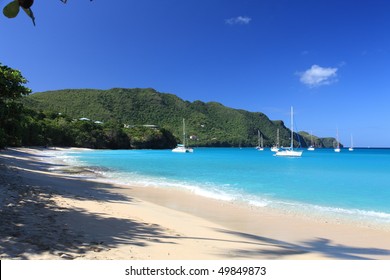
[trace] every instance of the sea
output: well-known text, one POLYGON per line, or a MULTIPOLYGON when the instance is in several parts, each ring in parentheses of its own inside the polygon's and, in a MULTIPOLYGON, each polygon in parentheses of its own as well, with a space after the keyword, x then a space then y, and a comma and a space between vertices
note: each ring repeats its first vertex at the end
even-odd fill
POLYGON ((61 156, 68 164, 86 167, 103 176, 106 180, 131 186, 135 185, 145 187, 173 188, 189 191, 197 195, 214 198, 220 200, 247 204, 252 207, 268 208, 292 214, 315 218, 334 219, 341 222, 345 221, 372 226, 373 225, 390 229, 390 149, 355 149, 351 152, 343 148, 339 154, 330 149, 317 149, 313 151, 304 150, 301 158, 276 157, 268 148, 261 152, 253 148, 195 148, 193 153, 174 153, 169 150, 96 150, 65 152, 61 156))

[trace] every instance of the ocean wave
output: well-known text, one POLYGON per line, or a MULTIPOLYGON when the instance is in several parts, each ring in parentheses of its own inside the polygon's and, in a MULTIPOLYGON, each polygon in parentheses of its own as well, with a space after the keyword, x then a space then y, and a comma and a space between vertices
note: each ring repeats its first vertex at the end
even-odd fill
POLYGON ((302 216, 318 218, 323 219, 323 218, 336 220, 340 220, 352 222, 362 224, 371 224, 380 225, 388 227, 390 226, 390 213, 372 210, 367 210, 352 208, 346 208, 327 206, 304 203, 288 201, 277 200, 273 200, 272 204, 268 204, 273 208, 278 209, 290 213, 294 213, 302 216))
MULTIPOLYGON (((223 201, 245 203, 257 207, 268 207, 281 210, 290 213, 295 213, 307 216, 316 216, 350 220, 362 222, 373 222, 386 223, 390 224, 390 213, 380 212, 371 210, 351 209, 337 207, 325 206, 304 203, 293 201, 280 200, 270 195, 255 195, 246 193, 233 188, 229 185, 222 186, 211 183, 204 183, 202 184, 191 182, 178 181, 161 177, 159 178, 148 177, 135 173, 130 174, 126 173, 114 173, 108 176, 115 179, 119 183, 136 184, 139 186, 151 187, 172 188, 189 191, 194 194, 223 201)), ((106 175, 110 173, 109 171, 106 175)))
POLYGON ((312 207, 320 211, 330 212, 342 214, 346 215, 350 215, 356 217, 360 217, 373 218, 387 220, 390 224, 390 213, 380 212, 371 210, 351 209, 339 208, 333 207, 317 206, 312 207))
POLYGON ((109 171, 103 173, 106 178, 111 182, 127 185, 136 185, 142 187, 174 188, 180 190, 184 190, 200 196, 211 198, 224 201, 232 201, 236 200, 236 195, 230 190, 221 188, 215 185, 211 184, 198 184, 191 182, 187 182, 170 179, 163 177, 155 177, 145 176, 140 174, 136 172, 113 172, 109 171))

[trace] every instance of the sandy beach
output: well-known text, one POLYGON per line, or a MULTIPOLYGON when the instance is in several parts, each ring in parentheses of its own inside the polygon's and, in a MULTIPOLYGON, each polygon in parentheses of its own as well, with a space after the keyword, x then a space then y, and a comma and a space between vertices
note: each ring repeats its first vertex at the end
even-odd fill
POLYGON ((47 159, 44 148, 14 148, 0 151, 0 259, 11 259, 43 260, 52 259, 99 260, 183 260, 194 259, 198 260, 221 259, 304 259, 308 260, 329 259, 390 259, 390 231, 366 226, 342 223, 336 220, 315 220, 286 213, 280 213, 263 208, 258 208, 197 196, 189 192, 170 189, 115 185, 103 181, 95 174, 84 169, 67 166, 63 163, 47 159))

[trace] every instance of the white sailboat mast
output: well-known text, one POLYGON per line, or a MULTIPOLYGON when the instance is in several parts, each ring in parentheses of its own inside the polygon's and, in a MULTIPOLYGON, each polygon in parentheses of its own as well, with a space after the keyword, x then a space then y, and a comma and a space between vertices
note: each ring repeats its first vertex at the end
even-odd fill
POLYGON ((294 128, 293 121, 294 123, 293 112, 293 108, 291 105, 291 113, 290 111, 291 117, 291 122, 290 126, 291 132, 291 138, 290 147, 291 148, 276 152, 275 156, 293 157, 301 157, 302 153, 302 151, 295 151, 293 150, 294 136, 294 128))
POLYGON ((185 142, 186 138, 185 127, 185 120, 183 117, 183 146, 186 147, 186 143, 185 142))
POLYGON ((261 148, 263 148, 264 144, 263 143, 263 136, 261 134, 261 146, 260 144, 261 148))

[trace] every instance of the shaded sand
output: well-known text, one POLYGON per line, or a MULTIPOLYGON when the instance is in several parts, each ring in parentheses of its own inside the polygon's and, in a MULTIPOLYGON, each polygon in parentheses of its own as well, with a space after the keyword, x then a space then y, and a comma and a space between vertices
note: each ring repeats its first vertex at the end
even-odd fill
POLYGON ((0 151, 0 259, 113 259, 117 260, 138 259, 144 260, 153 259, 161 260, 176 259, 356 259, 390 259, 390 231, 347 224, 341 224, 336 221, 314 220, 247 206, 200 197, 184 191, 169 189, 121 186, 102 182, 94 173, 84 169, 66 166, 60 162, 55 163, 40 149, 19 148, 0 151))

